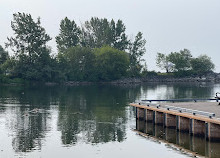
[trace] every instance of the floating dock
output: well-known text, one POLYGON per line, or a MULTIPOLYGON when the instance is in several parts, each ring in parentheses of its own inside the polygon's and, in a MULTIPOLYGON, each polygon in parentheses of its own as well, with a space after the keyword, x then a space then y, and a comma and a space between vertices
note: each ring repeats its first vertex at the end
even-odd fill
MULTIPOLYGON (((155 124, 162 125, 165 127, 170 128, 174 128, 178 131, 183 132, 187 132, 190 134, 197 136, 205 136, 206 139, 215 141, 220 140, 220 119, 216 118, 214 113, 210 112, 201 111, 192 109, 185 108, 183 107, 171 106, 173 104, 167 103, 169 106, 164 104, 158 104, 144 103, 140 102, 142 103, 131 103, 130 105, 135 107, 136 109, 136 117, 138 120, 142 120, 152 122, 155 124)), ((220 108, 216 103, 211 103, 214 105, 218 108, 220 108)), ((186 102, 187 103, 181 103, 182 105, 185 104, 191 104, 186 102)), ((198 101, 197 104, 199 104, 198 101)))

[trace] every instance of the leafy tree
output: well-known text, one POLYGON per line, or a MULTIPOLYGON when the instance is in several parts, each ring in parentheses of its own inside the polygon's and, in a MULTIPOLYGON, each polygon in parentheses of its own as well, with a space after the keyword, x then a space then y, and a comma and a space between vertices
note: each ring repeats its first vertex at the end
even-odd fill
POLYGON ((72 21, 65 17, 65 19, 61 20, 60 27, 60 32, 58 36, 56 36, 57 47, 60 52, 64 52, 66 50, 71 47, 73 47, 79 44, 79 40, 81 32, 79 27, 77 25, 74 20, 72 21))
POLYGON ((48 80, 50 77, 51 69, 49 63, 50 65, 50 50, 46 44, 47 42, 51 40, 50 35, 46 34, 45 30, 41 25, 40 18, 37 19, 37 22, 34 21, 30 14, 20 13, 16 13, 18 14, 13 14, 13 20, 11 23, 12 30, 14 31, 15 37, 8 38, 8 43, 6 43, 6 47, 11 47, 11 48, 16 54, 15 56, 17 61, 16 62, 15 75, 16 73, 18 77, 26 78, 24 79, 39 80, 48 80))
POLYGON ((146 41, 147 40, 143 39, 143 34, 141 32, 137 32, 139 33, 137 34, 133 43, 130 43, 129 50, 130 66, 129 65, 130 74, 131 76, 135 76, 139 75, 140 72, 142 68, 141 63, 142 59, 141 59, 142 57, 146 51, 145 47, 146 41))
POLYGON ((118 20, 115 27, 113 27, 114 21, 113 23, 113 19, 111 23, 112 28, 114 28, 116 29, 112 29, 113 35, 113 45, 112 47, 122 51, 124 51, 128 48, 129 44, 129 40, 127 39, 127 35, 125 34, 126 28, 122 21, 120 20, 118 20))
POLYGON ((94 51, 96 56, 96 68, 99 81, 100 80, 113 80, 118 79, 126 75, 129 64, 129 58, 127 53, 123 51, 120 51, 116 49, 107 46, 104 47, 95 49, 94 51))
POLYGON ((201 55, 197 58, 193 58, 191 61, 191 64, 193 72, 195 72, 199 74, 203 74, 211 71, 215 68, 215 66, 211 60, 211 58, 206 55, 201 55))
POLYGON ((0 44, 0 65, 4 63, 9 57, 8 52, 4 50, 4 49, 0 44))
POLYGON ((168 55, 161 53, 157 53, 156 62, 157 66, 163 70, 165 69, 167 73, 172 72, 174 67, 174 64, 169 61, 169 59, 168 55))
POLYGON ((125 33, 126 28, 122 21, 120 20, 118 20, 116 24, 114 20, 113 21, 112 19, 110 23, 105 17, 104 19, 100 19, 96 17, 92 17, 90 21, 86 21, 83 27, 82 26, 82 31, 81 42, 82 46, 93 48, 99 48, 106 45, 110 46, 119 50, 125 51, 124 50, 128 48, 129 40, 127 39, 127 35, 125 33))
POLYGON ((187 49, 183 49, 185 50, 180 50, 180 52, 172 52, 168 55, 168 59, 169 61, 170 62, 174 64, 174 69, 177 71, 185 71, 190 69, 191 67, 190 61, 191 61, 192 56, 189 50, 187 49))
POLYGON ((6 62, 9 58, 8 52, 4 50, 4 49, 0 44, 0 74, 1 74, 5 72, 5 68, 4 67, 6 66, 4 66, 6 62))
POLYGON ((92 52, 90 48, 81 47, 77 46, 78 47, 74 47, 67 49, 68 50, 64 53, 59 55, 58 59, 61 66, 67 77, 67 80, 82 81, 90 81, 95 80, 94 66, 95 64, 95 56, 93 52, 92 52))

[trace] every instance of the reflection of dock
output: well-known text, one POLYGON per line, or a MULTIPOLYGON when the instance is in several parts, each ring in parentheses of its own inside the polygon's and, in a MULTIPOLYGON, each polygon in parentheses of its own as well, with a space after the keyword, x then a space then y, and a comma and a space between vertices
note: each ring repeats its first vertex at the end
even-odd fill
POLYGON ((178 131, 180 131, 188 133, 194 135, 203 136, 207 139, 217 141, 215 140, 220 140, 220 120, 215 118, 211 118, 200 115, 198 115, 187 113, 182 112, 174 110, 169 110, 166 108, 152 106, 151 107, 149 103, 148 105, 149 106, 136 103, 129 104, 135 107, 136 107, 136 118, 139 120, 151 121, 155 124, 164 125, 162 126, 170 128, 174 128, 178 131))
POLYGON ((143 120, 137 120, 136 132, 142 136, 151 140, 158 142, 166 143, 166 146, 172 148, 173 150, 177 150, 183 153, 190 153, 195 156, 202 156, 216 158, 220 157, 220 152, 219 147, 220 149, 220 143, 208 141, 206 141, 205 137, 198 137, 191 135, 187 133, 180 132, 174 129, 170 128, 164 128, 163 126, 157 125, 151 122, 146 122, 143 120))

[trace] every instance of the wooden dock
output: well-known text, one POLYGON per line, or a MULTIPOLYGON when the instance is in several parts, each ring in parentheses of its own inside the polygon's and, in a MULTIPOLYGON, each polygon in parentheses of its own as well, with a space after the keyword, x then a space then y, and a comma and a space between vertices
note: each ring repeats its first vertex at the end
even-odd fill
MULTIPOLYGON (((204 115, 204 117, 201 113, 195 114, 194 114, 182 112, 175 110, 167 110, 169 109, 162 106, 155 106, 160 104, 150 104, 132 103, 129 105, 136 107, 136 118, 140 120, 150 121, 156 124, 160 124, 168 128, 176 128, 176 130, 183 132, 187 132, 193 135, 204 136, 209 140, 220 140, 220 119, 213 117, 209 118, 209 117, 204 115)), ((170 105, 174 105, 172 104, 166 103, 166 104, 170 105)), ((208 112, 204 112, 205 115, 208 112)), ((191 104, 189 103, 184 103, 187 104, 191 104)), ((216 104, 215 102, 215 106, 217 106, 216 104)), ((198 109, 196 110, 200 110, 202 109, 198 109)))

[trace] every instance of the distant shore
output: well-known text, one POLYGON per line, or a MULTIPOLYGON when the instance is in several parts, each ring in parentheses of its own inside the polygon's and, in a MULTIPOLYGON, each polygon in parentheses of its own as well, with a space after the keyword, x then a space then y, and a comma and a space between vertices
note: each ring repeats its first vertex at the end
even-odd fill
POLYGON ((192 83, 203 83, 201 82, 210 83, 220 83, 220 74, 216 73, 214 73, 204 76, 199 76, 191 77, 193 76, 187 77, 178 77, 170 75, 162 75, 154 76, 140 77, 136 77, 132 78, 132 77, 120 79, 119 80, 107 81, 92 82, 88 81, 68 81, 57 83, 59 82, 45 82, 27 81, 23 81, 23 82, 19 80, 19 82, 14 82, 14 80, 9 81, 11 82, 4 83, 0 83, 2 85, 13 85, 32 84, 43 84, 49 86, 61 85, 68 86, 86 85, 99 84, 107 84, 126 85, 138 84, 149 83, 185 83, 183 82, 192 83))
POLYGON ((116 84, 136 84, 141 83, 162 82, 166 83, 183 82, 196 82, 194 83, 201 82, 205 82, 220 83, 220 74, 214 73, 212 74, 206 75, 206 76, 184 77, 166 76, 153 76, 149 77, 131 78, 127 78, 114 81, 111 81, 111 83, 116 84))

